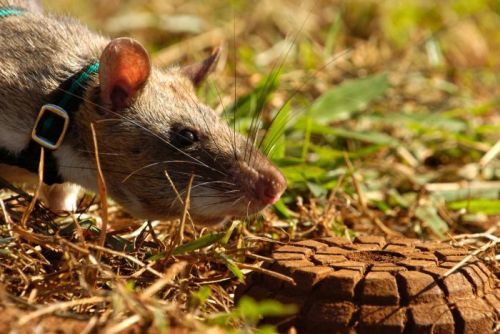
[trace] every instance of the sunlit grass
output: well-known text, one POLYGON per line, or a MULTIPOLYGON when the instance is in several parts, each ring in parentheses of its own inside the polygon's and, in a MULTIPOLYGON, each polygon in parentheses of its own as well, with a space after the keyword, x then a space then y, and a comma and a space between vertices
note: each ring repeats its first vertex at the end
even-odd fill
MULTIPOLYGON (((126 35, 139 39, 151 51, 154 61, 162 67, 201 60, 213 47, 223 46, 220 65, 205 86, 199 90, 200 98, 222 114, 238 131, 255 136, 255 143, 273 159, 287 177, 289 188, 278 204, 247 222, 229 222, 227 231, 212 231, 188 228, 181 246, 167 248, 177 231, 177 222, 141 222, 128 217, 122 209, 111 203, 110 223, 115 228, 106 241, 109 252, 96 262, 88 242, 99 235, 97 207, 92 205, 78 220, 80 228, 68 217, 54 217, 39 207, 34 211, 29 231, 22 231, 23 238, 14 238, 6 227, 2 233, 0 255, 6 257, 0 275, 9 293, 25 301, 29 295, 38 306, 94 295, 104 299, 98 308, 71 308, 73 312, 88 315, 112 314, 108 323, 115 325, 130 319, 162 329, 175 325, 204 333, 207 324, 228 330, 237 327, 254 331, 258 317, 266 313, 290 311, 272 303, 255 304, 249 300, 234 309, 232 295, 239 279, 250 267, 256 270, 275 243, 327 235, 394 234, 427 239, 447 239, 458 233, 495 232, 500 218, 500 162, 498 158, 500 135, 500 7, 497 0, 393 1, 220 1, 74 1, 46 0, 49 9, 71 14, 112 37, 126 35), (72 247, 64 238, 28 239, 56 231, 66 238, 79 233, 72 247), (161 287, 152 296, 143 292, 157 282, 161 287), (98 272, 94 287, 80 283, 98 272), (26 276, 41 287, 34 292, 26 276), (60 285, 55 285, 53 275, 61 275, 60 285), (179 263, 189 268, 182 276, 179 263), (174 277, 165 281, 164 273, 174 277)), ((5 203, 14 223, 26 202, 20 197, 6 197, 5 203)))

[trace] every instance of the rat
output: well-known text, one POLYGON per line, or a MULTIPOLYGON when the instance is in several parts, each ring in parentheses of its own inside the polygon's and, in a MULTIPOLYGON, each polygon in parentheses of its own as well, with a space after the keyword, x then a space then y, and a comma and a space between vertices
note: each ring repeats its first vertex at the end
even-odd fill
POLYGON ((213 68, 218 58, 217 51, 202 62, 182 67, 177 66, 161 69, 152 65, 149 54, 138 41, 125 37, 109 39, 92 31, 74 19, 45 13, 37 1, 0 0, 0 176, 10 182, 37 183, 41 149, 45 156, 44 184, 41 193, 42 200, 53 210, 74 210, 80 187, 98 193, 97 172, 91 123, 95 128, 100 163, 109 196, 133 216, 142 219, 172 219, 180 217, 191 180, 189 215, 195 223, 203 225, 217 224, 231 217, 247 217, 274 203, 282 196, 287 184, 283 174, 272 162, 251 144, 251 140, 236 132, 213 110, 198 100, 194 92, 213 68))

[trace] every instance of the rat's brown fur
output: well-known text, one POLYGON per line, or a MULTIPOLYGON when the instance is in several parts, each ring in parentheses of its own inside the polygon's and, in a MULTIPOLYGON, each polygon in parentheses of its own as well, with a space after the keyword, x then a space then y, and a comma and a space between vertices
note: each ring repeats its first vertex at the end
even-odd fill
MULTIPOLYGON (((237 134, 209 108, 199 102, 194 93, 193 84, 180 68, 174 68, 164 71, 152 67, 151 74, 131 104, 119 109, 104 99, 99 76, 92 76, 80 109, 73 117, 70 129, 63 144, 54 154, 58 161, 59 172, 67 182, 78 184, 88 189, 96 191, 96 175, 90 124, 95 123, 101 163, 110 196, 136 216, 150 219, 179 217, 182 207, 167 179, 166 173, 172 178, 178 191, 184 196, 189 179, 193 174, 194 180, 191 192, 191 215, 198 223, 215 223, 228 216, 243 216, 256 212, 279 197, 286 185, 283 175, 264 156, 249 145, 246 139, 237 134), (186 148, 175 147, 175 133, 182 129, 194 129, 200 141, 186 148)), ((90 63, 101 58, 109 40, 92 32, 72 19, 43 15, 36 10, 25 15, 0 19, 0 102, 0 145, 12 152, 19 152, 28 145, 31 129, 43 98, 55 90, 61 82, 90 63)), ((0 7, 14 4, 37 9, 36 3, 15 0, 0 0, 0 7)))

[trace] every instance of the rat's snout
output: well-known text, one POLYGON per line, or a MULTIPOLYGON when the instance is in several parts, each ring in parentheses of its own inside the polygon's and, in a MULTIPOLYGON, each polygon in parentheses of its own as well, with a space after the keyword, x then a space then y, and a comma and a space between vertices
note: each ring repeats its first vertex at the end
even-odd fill
POLYGON ((273 204, 277 202, 285 190, 287 185, 286 180, 279 170, 273 167, 264 171, 261 171, 259 177, 254 185, 255 196, 257 201, 264 206, 273 204))

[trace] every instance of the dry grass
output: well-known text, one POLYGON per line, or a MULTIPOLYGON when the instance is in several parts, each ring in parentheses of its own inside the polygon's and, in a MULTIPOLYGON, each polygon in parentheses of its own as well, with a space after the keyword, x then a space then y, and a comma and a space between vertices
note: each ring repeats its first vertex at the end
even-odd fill
MULTIPOLYGON (((407 7, 391 5, 392 1, 261 1, 256 5, 248 1, 112 1, 46 1, 51 9, 71 12, 92 26, 112 35, 132 35, 148 45, 158 66, 200 59, 215 46, 223 45, 222 60, 212 80, 199 94, 218 111, 230 107, 236 98, 257 93, 255 89, 281 63, 280 85, 268 97, 262 115, 263 129, 270 129, 270 120, 292 95, 291 109, 299 115, 307 114, 312 102, 348 80, 385 72, 391 85, 383 96, 349 110, 327 124, 347 132, 329 136, 305 131, 290 119, 284 138, 286 155, 275 157, 289 179, 291 186, 280 206, 246 222, 236 221, 217 232, 193 227, 186 219, 181 230, 178 222, 136 221, 110 201, 108 211, 91 195, 82 200, 78 215, 55 215, 37 202, 31 209, 32 196, 7 183, 0 195, 0 296, 8 326, 29 333, 43 317, 44 332, 59 327, 61 319, 46 317, 53 314, 72 320, 78 332, 165 332, 168 328, 200 333, 229 331, 232 327, 246 333, 255 330, 255 323, 233 306, 233 295, 242 273, 258 269, 276 243, 335 234, 351 237, 356 233, 393 234, 424 238, 440 238, 469 247, 500 273, 498 265, 499 205, 499 150, 500 38, 498 31, 499 14, 492 9, 494 1, 477 1, 486 7, 457 13, 454 7, 467 7, 464 1, 443 1, 441 6, 425 1, 408 1, 407 7), (306 165, 308 175, 296 175, 306 165), (110 225, 106 231, 99 230, 106 222, 110 225), (395 145, 380 133, 397 141, 395 145), (320 145, 333 151, 319 150, 320 145)), ((243 131, 251 114, 241 114, 243 131)))

